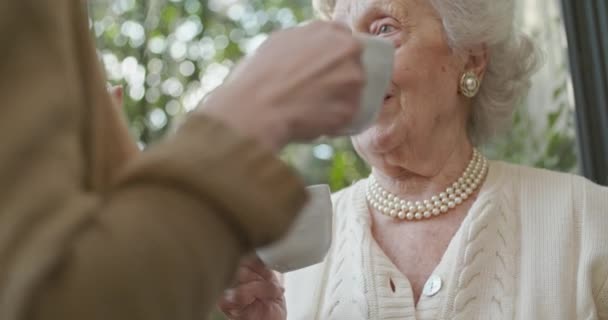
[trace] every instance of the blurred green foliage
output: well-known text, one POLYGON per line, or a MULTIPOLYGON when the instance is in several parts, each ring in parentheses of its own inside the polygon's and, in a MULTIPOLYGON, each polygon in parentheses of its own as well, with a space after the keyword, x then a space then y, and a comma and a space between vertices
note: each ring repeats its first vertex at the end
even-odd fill
MULTIPOLYGON (((272 30, 294 26, 312 17, 312 10, 308 0, 89 0, 91 25, 110 83, 124 85, 126 110, 133 135, 140 141, 142 147, 155 141, 165 134, 176 119, 195 107, 206 94, 222 83, 237 60, 254 50, 272 30)), ((483 149, 492 158, 564 171, 574 171, 577 167, 574 125, 571 106, 566 98, 568 72, 564 66, 560 73, 564 80, 554 89, 554 106, 541 126, 538 120, 531 116, 524 104, 515 115, 513 130, 483 149)), ((294 145, 287 147, 282 157, 297 167, 308 184, 329 183, 333 190, 338 190, 369 174, 369 168, 355 153, 347 138, 325 140, 306 145, 294 145)))
POLYGON ((293 26, 312 15, 310 6, 303 1, 265 0, 242 1, 238 0, 90 0, 91 29, 96 38, 100 55, 105 65, 110 82, 125 85, 126 110, 134 135, 144 144, 152 142, 164 135, 174 119, 195 107, 202 97, 222 82, 236 61, 259 45, 272 30, 293 26))

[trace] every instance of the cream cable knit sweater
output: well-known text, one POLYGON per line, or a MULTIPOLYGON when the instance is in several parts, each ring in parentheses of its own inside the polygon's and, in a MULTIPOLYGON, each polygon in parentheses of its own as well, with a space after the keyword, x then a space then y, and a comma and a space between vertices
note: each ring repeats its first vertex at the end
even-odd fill
POLYGON ((369 213, 365 199, 366 180, 334 195, 334 225, 333 246, 323 263, 285 276, 288 320, 335 319, 339 320, 378 319, 568 319, 608 319, 608 188, 598 186, 580 177, 496 162, 492 162, 487 180, 478 197, 433 274, 441 279, 441 289, 432 297, 423 295, 415 307, 410 284, 380 249, 371 234, 369 213))

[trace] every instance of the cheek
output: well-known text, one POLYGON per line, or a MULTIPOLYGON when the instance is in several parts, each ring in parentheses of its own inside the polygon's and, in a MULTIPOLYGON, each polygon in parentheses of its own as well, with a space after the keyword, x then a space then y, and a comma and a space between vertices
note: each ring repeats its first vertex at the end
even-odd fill
POLYGON ((457 72, 452 57, 446 55, 441 52, 440 48, 422 48, 419 50, 408 50, 404 49, 398 53, 396 57, 393 78, 393 83, 399 93, 401 107, 409 113, 415 112, 420 116, 419 112, 447 112, 447 108, 454 105, 458 97, 458 79, 457 72))
POLYGON ((393 82, 398 92, 399 100, 394 102, 399 104, 399 108, 394 108, 395 112, 389 116, 393 122, 399 122, 400 126, 392 129, 403 136, 408 136, 416 140, 428 135, 435 130, 443 127, 447 122, 449 115, 455 116, 458 105, 458 85, 455 74, 454 67, 449 59, 437 55, 427 51, 426 55, 413 54, 396 59, 393 82))
POLYGON ((458 57, 454 55, 452 51, 442 39, 435 34, 430 34, 423 29, 420 33, 408 39, 404 39, 397 47, 395 54, 394 81, 397 84, 410 85, 427 81, 434 81, 436 86, 438 80, 452 79, 458 64, 458 57))
POLYGON ((448 89, 455 88, 454 84, 456 83, 453 68, 450 61, 444 57, 436 57, 432 55, 408 55, 405 53, 400 56, 396 56, 393 77, 393 82, 401 89, 405 89, 409 87, 427 87, 436 89, 440 87, 448 89))

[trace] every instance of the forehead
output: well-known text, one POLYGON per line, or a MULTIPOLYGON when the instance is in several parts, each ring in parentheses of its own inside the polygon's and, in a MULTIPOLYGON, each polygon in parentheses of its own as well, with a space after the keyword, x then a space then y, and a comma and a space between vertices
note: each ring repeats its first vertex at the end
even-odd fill
POLYGON ((352 24, 356 21, 362 19, 365 15, 376 12, 379 13, 390 13, 396 15, 407 15, 407 7, 418 1, 416 0, 337 0, 333 13, 333 20, 343 22, 348 24, 352 24))

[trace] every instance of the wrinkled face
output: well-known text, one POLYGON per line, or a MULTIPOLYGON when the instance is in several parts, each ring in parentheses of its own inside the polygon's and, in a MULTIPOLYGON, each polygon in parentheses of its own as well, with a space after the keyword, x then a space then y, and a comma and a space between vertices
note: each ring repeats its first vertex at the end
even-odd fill
MULTIPOLYGON (((356 32, 368 33, 391 40, 396 47, 394 72, 390 89, 387 95, 379 118, 375 125, 363 133, 353 138, 353 142, 359 154, 371 165, 381 169, 393 166, 403 166, 403 163, 420 163, 427 159, 447 157, 451 149, 462 143, 462 139, 467 141, 466 126, 469 113, 469 103, 458 91, 460 77, 465 70, 467 59, 463 54, 459 54, 450 48, 439 16, 428 0, 338 0, 334 12, 333 19, 347 24, 356 32)), ((417 164, 417 170, 422 172, 436 170, 423 164, 417 164)))

